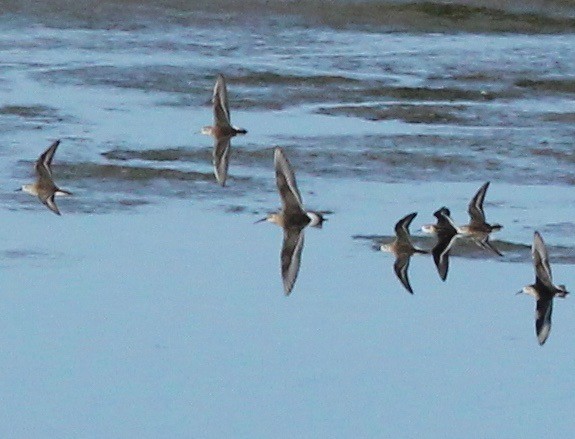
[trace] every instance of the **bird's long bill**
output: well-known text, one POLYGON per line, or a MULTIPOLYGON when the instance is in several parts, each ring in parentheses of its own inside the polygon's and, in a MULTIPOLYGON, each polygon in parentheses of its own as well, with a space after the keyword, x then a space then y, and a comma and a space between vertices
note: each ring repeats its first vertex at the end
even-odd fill
POLYGON ((515 293, 515 295, 519 295, 523 293, 523 290, 519 290, 519 291, 515 293))
POLYGON ((259 224, 257 223, 265 222, 267 219, 267 217, 268 216, 264 217, 254 222, 254 224, 259 224))

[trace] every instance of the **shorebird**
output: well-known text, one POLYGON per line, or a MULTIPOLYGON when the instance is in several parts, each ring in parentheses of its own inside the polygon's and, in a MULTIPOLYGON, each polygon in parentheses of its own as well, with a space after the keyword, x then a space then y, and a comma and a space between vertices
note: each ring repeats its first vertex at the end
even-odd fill
POLYGON ((269 221, 282 227, 284 232, 280 258, 282 279, 285 294, 289 295, 293 288, 299 271, 304 243, 304 230, 305 226, 321 227, 324 219, 320 212, 308 211, 304 209, 300 193, 296 181, 294 172, 282 148, 276 147, 274 153, 274 161, 277 185, 281 200, 282 208, 279 212, 271 214, 255 222, 269 221))
POLYGON ((214 173, 218 183, 224 186, 227 178, 231 138, 239 134, 247 134, 245 129, 232 126, 231 123, 225 78, 222 74, 218 74, 213 92, 212 100, 214 115, 214 126, 204 126, 200 132, 214 137, 213 159, 214 173))
MULTIPOLYGON (((453 224, 459 237, 465 237, 469 238, 483 248, 491 251, 499 256, 503 256, 501 252, 489 241, 489 237, 492 232, 500 230, 503 226, 499 224, 490 224, 486 222, 483 205, 487 189, 488 189, 490 182, 486 182, 481 186, 468 205, 468 213, 470 217, 469 225, 457 226, 453 224)), ((433 234, 436 234, 436 225, 432 224, 422 226, 422 231, 433 234)))
POLYGON ((532 257, 535 270, 535 283, 524 287, 517 294, 524 293, 533 296, 536 300, 536 309, 535 324, 536 332, 539 344, 543 345, 548 338, 551 328, 551 320, 553 304, 553 298, 556 296, 564 298, 569 293, 566 289, 565 285, 554 285, 552 281, 552 273, 549 263, 547 250, 544 242, 538 231, 535 231, 532 249, 532 257))
POLYGON ((58 188, 55 184, 52 176, 51 165, 53 157, 60 142, 60 139, 51 144, 49 148, 45 152, 41 154, 35 164, 35 171, 37 175, 36 183, 30 184, 24 184, 20 190, 38 197, 42 203, 46 205, 51 211, 60 216, 61 214, 54 200, 56 195, 72 195, 71 192, 58 188))
POLYGON ((470 217, 470 222, 468 225, 460 227, 462 235, 469 237, 481 247, 491 251, 499 256, 503 256, 501 252, 489 241, 489 237, 492 232, 500 230, 503 226, 499 224, 489 224, 486 221, 483 205, 487 189, 488 189, 490 182, 488 181, 482 185, 469 204, 468 209, 468 213, 470 217))
POLYGON ((324 219, 321 213, 314 211, 305 211, 301 196, 298 188, 293 169, 284 152, 281 147, 276 147, 274 153, 274 162, 276 178, 276 182, 282 203, 282 208, 279 212, 270 214, 256 222, 268 221, 277 224, 282 227, 303 226, 309 225, 315 227, 321 227, 324 219))
POLYGON ((411 256, 415 253, 427 254, 429 252, 414 247, 410 239, 409 226, 417 214, 415 211, 399 220, 395 226, 396 239, 390 244, 384 244, 379 248, 383 251, 393 252, 396 257, 394 268, 395 274, 409 293, 414 294, 408 278, 408 270, 411 256))
POLYGON ((432 250, 434 261, 441 279, 445 281, 447 276, 449 264, 449 252, 457 237, 457 230, 450 216, 450 212, 448 208, 442 207, 433 214, 437 218, 437 222, 434 226, 438 241, 432 250))

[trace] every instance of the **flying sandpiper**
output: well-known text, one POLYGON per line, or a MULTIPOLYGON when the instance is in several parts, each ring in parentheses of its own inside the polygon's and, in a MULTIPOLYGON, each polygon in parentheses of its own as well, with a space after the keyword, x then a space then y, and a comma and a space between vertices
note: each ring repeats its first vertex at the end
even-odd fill
POLYGON ((61 141, 56 139, 48 148, 45 152, 41 154, 35 164, 35 171, 37 175, 36 183, 30 184, 24 184, 20 190, 38 197, 42 203, 46 205, 51 211, 60 216, 61 214, 55 202, 55 196, 68 195, 72 195, 71 192, 61 189, 55 185, 52 175, 51 166, 52 160, 57 148, 61 141))
POLYGON ((552 274, 548 258, 548 253, 544 242, 540 234, 536 231, 534 237, 532 248, 532 257, 536 275, 535 283, 524 287, 517 294, 524 293, 533 296, 536 300, 536 309, 535 324, 536 332, 539 344, 543 345, 546 341, 549 335, 551 328, 551 322, 553 303, 553 299, 555 296, 564 298, 569 293, 566 289, 565 285, 555 285, 552 281, 552 274))
POLYGON ((414 247, 410 238, 409 226, 417 214, 415 211, 399 220, 395 226, 396 239, 391 243, 381 245, 380 249, 383 251, 388 251, 394 254, 396 258, 394 265, 395 274, 409 293, 414 294, 408 278, 408 270, 411 256, 415 253, 426 254, 429 252, 414 247))

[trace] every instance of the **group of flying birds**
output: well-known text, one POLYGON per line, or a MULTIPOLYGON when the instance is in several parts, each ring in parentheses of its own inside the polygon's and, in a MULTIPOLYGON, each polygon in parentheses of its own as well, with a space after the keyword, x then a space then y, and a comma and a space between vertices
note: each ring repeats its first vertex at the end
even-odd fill
MULTIPOLYGON (((437 242, 431 251, 435 264, 441 279, 445 281, 447 277, 449 264, 449 252, 459 238, 469 238, 481 247, 490 251, 499 256, 504 256, 489 240, 490 234, 502 228, 500 224, 490 224, 486 222, 483 204, 490 182, 485 182, 469 202, 468 211, 471 220, 468 225, 456 226, 451 217, 450 209, 443 207, 432 214, 437 218, 437 223, 422 226, 422 231, 437 236, 437 242)), ((390 244, 381 245, 381 250, 393 252, 396 256, 394 267, 396 275, 407 290, 413 295, 413 292, 407 274, 410 258, 414 253, 430 253, 426 250, 422 250, 413 246, 410 239, 409 226, 418 213, 414 212, 399 220, 395 226, 396 239, 390 244)))
MULTIPOLYGON (((281 210, 269 215, 256 222, 269 221, 282 227, 284 234, 281 252, 281 271, 285 295, 289 295, 293 289, 299 270, 304 240, 304 227, 321 227, 325 219, 321 212, 305 210, 297 184, 294 171, 283 149, 277 146, 274 151, 274 162, 276 182, 281 201, 281 210)), ((440 278, 445 281, 448 271, 450 251, 458 239, 470 239, 481 247, 501 256, 501 252, 489 241, 490 234, 502 228, 500 224, 490 224, 486 222, 483 205, 489 182, 485 182, 469 202, 468 211, 470 218, 469 225, 455 226, 448 208, 443 207, 433 213, 437 220, 436 224, 422 226, 424 232, 436 235, 438 241, 431 251, 440 278)), ((539 344, 543 345, 547 339, 551 328, 551 317, 554 297, 564 297, 568 294, 565 285, 554 285, 545 242, 536 230, 532 247, 532 257, 535 270, 535 283, 524 287, 519 293, 531 294, 536 300, 536 332, 539 344)), ((227 178, 231 138, 239 134, 247 134, 245 129, 234 127, 231 123, 225 78, 220 73, 216 80, 212 98, 215 125, 202 128, 201 132, 214 137, 213 160, 215 178, 224 187, 227 178)), ((61 189, 54 183, 51 167, 52 160, 60 141, 56 140, 43 152, 35 163, 36 182, 22 186, 21 190, 35 196, 53 212, 61 215, 54 198, 58 195, 73 195, 69 191, 61 189)), ((395 256, 394 271, 406 290, 413 294, 407 272, 411 256, 416 253, 430 253, 414 246, 410 240, 409 226, 418 213, 414 212, 400 219, 395 226, 396 239, 391 243, 382 245, 381 250, 392 252, 395 256)))
MULTIPOLYGON (((431 251, 440 278, 445 281, 447 276, 449 263, 449 252, 457 241, 461 239, 470 239, 481 247, 490 251, 499 256, 503 255, 489 240, 490 233, 502 229, 500 224, 490 224, 486 222, 483 205, 489 182, 485 182, 479 189, 469 203, 468 210, 470 221, 467 225, 457 226, 451 218, 449 208, 443 207, 433 213, 437 220, 436 224, 425 225, 421 228, 424 232, 436 235, 437 242, 431 251)), ((550 334, 553 302, 555 296, 564 298, 568 294, 565 285, 555 285, 552 280, 552 274, 546 247, 542 237, 539 232, 535 230, 531 253, 535 270, 535 283, 524 287, 517 294, 523 293, 533 296, 536 300, 535 327, 538 340, 540 345, 544 344, 550 334)), ((395 256, 394 271, 405 288, 413 294, 407 272, 411 256, 417 253, 426 254, 430 252, 417 248, 412 244, 410 237, 409 226, 418 213, 414 212, 400 219, 395 226, 396 239, 391 243, 381 245, 381 250, 392 252, 395 256)))

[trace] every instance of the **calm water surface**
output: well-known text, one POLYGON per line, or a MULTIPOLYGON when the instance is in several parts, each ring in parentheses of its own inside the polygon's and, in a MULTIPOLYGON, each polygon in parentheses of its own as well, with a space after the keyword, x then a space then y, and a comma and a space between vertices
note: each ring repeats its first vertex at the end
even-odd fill
POLYGON ((473 1, 463 5, 416 2, 243 2, 241 8, 233 2, 112 2, 0 2, 0 202, 3 212, 2 274, 0 383, 5 403, 0 410, 1 438, 374 437, 567 437, 575 427, 567 408, 572 406, 575 383, 571 376, 575 327, 571 298, 555 301, 552 333, 544 348, 537 345, 534 327, 534 300, 513 294, 534 278, 529 252, 534 229, 540 230, 548 243, 555 280, 573 288, 574 270, 575 10, 571 1, 473 1), (468 200, 485 180, 492 181, 485 204, 488 220, 505 226, 493 239, 506 256, 497 259, 472 245, 455 248, 447 281, 441 283, 430 256, 413 257, 409 272, 415 296, 406 293, 392 271, 393 257, 373 250, 391 240, 395 221, 411 211, 419 212, 412 226, 415 242, 428 249, 434 242, 416 231, 434 219, 431 212, 447 204, 457 223, 465 223, 468 200), (306 229, 301 269, 292 295, 284 297, 280 273, 281 228, 253 222, 279 205, 273 170, 273 146, 283 146, 293 163, 306 206, 331 212, 323 229, 306 229), (198 132, 211 121, 211 90, 218 71, 227 75, 233 123, 248 129, 248 135, 234 138, 227 188, 216 185, 211 163, 212 140, 198 132), (76 196, 58 201, 63 217, 54 216, 34 198, 12 191, 32 178, 33 161, 56 138, 63 139, 54 161, 54 179, 76 196))

